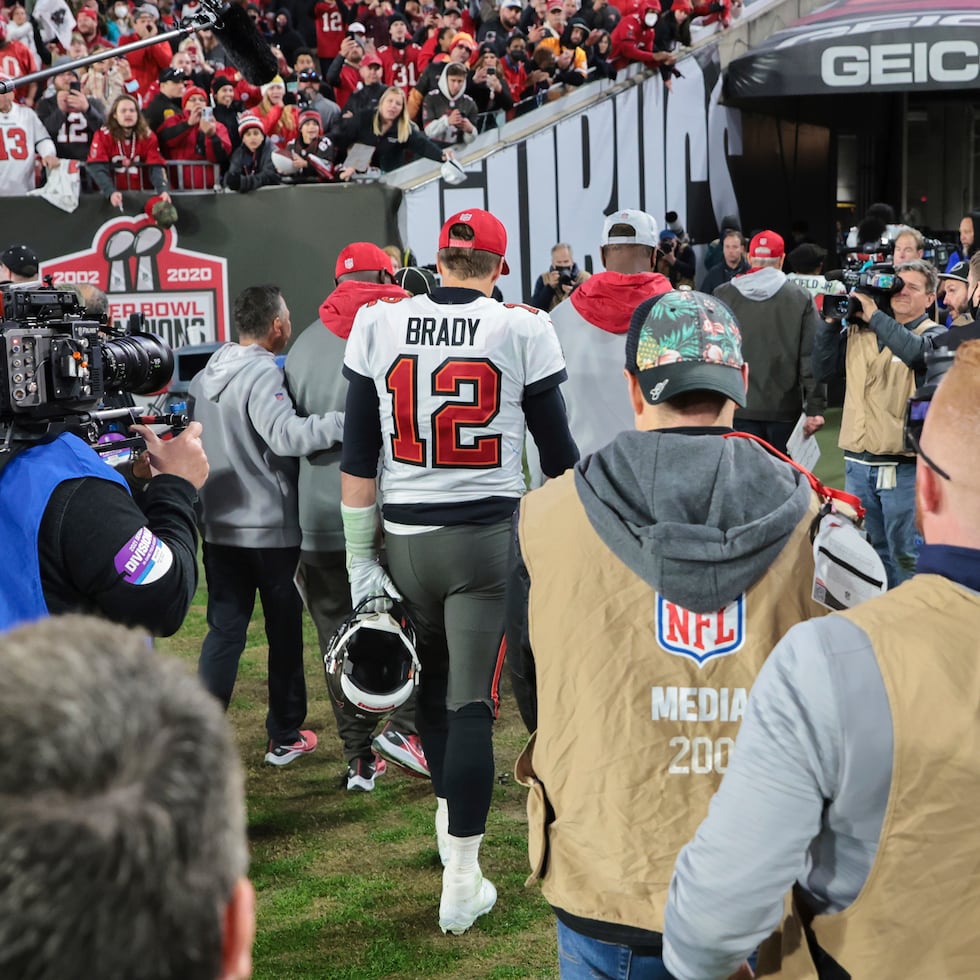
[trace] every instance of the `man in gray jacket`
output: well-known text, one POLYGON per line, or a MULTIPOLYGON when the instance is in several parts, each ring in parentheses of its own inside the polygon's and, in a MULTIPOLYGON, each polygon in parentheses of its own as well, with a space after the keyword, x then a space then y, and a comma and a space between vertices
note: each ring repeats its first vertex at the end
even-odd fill
MULTIPOLYGON (((335 269, 336 289, 320 304, 320 317, 300 334, 287 357, 285 370, 290 392, 301 416, 344 409, 349 384, 342 373, 344 352, 356 313, 364 304, 407 297, 409 293, 394 283, 391 259, 379 246, 366 242, 353 242, 339 254, 335 269)), ((309 612, 317 629, 321 651, 325 655, 333 634, 352 611, 341 512, 340 444, 330 451, 300 460, 299 477, 299 520, 302 532, 301 567, 309 612)), ((386 759, 419 776, 428 778, 429 772, 414 721, 415 695, 395 711, 377 737, 373 738, 378 716, 366 716, 348 704, 339 688, 328 679, 330 698, 347 763, 346 790, 371 792, 377 776, 384 772, 386 759)))
POLYGON ((787 442, 802 411, 806 414, 804 433, 809 437, 823 426, 826 403, 826 387, 814 381, 810 363, 815 334, 821 324, 810 295, 782 272, 785 250, 783 238, 768 229, 754 236, 749 247, 749 272, 717 287, 712 293, 732 309, 741 327, 743 355, 751 367, 746 403, 735 412, 735 428, 760 437, 782 452, 786 452, 787 442))
POLYGON ((284 349, 291 335, 290 313, 279 288, 271 284, 246 288, 234 301, 233 316, 240 342, 221 346, 190 386, 191 415, 204 426, 203 440, 211 462, 210 480, 201 490, 203 551, 208 590, 207 631, 198 670, 205 687, 228 707, 257 591, 262 599, 268 648, 267 764, 285 765, 316 748, 316 734, 300 729, 307 711, 302 635, 302 603, 293 581, 299 557, 300 533, 297 511, 297 458, 326 450, 343 438, 343 415, 337 412, 303 418, 297 416, 275 356, 284 349))

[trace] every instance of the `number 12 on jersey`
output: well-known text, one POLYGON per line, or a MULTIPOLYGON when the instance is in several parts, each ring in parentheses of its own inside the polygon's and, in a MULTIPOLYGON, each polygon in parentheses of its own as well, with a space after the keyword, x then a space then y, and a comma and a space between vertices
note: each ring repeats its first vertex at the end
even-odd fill
POLYGON ((486 427, 499 413, 501 393, 501 371, 487 358, 449 358, 433 371, 428 382, 429 392, 419 392, 418 355, 401 355, 391 366, 385 376, 386 387, 391 396, 394 431, 390 437, 393 460, 410 465, 440 467, 495 468, 501 465, 501 434, 475 436, 465 443, 461 439, 467 428, 486 427), (431 410, 431 441, 420 436, 419 412, 431 410), (460 397, 464 385, 470 386, 471 397, 460 397), (440 395, 454 395, 457 400, 437 400, 440 395))

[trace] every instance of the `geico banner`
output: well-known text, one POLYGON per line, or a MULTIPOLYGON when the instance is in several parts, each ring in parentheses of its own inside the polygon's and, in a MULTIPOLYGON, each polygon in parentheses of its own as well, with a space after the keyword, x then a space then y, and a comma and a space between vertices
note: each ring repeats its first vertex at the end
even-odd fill
POLYGON ((980 8, 976 0, 938 0, 934 3, 869 3, 858 0, 841 0, 782 30, 734 61, 727 67, 724 90, 726 99, 738 101, 745 98, 878 91, 935 91, 980 87, 980 8))
POLYGON ((422 264, 434 263, 439 230, 447 217, 466 208, 480 207, 492 211, 507 227, 510 274, 498 282, 506 301, 529 300, 536 277, 549 268, 551 247, 558 242, 568 242, 580 267, 596 271, 602 270, 599 248, 604 216, 621 208, 638 208, 652 214, 662 228, 666 211, 674 210, 689 233, 698 241, 711 240, 722 215, 738 212, 727 156, 741 154, 741 124, 739 112, 720 105, 720 70, 716 47, 679 62, 683 77, 674 79, 673 92, 667 93, 659 76, 567 118, 516 145, 510 145, 467 168, 467 183, 452 188, 437 180, 404 193, 399 223, 407 232, 407 243, 422 264))
POLYGON ((177 247, 176 228, 162 229, 151 220, 141 217, 116 217, 102 225, 94 234, 91 247, 43 262, 40 269, 41 276, 51 275, 55 286, 68 283, 99 285, 108 295, 110 320, 124 325, 132 313, 140 313, 146 318, 146 329, 161 336, 173 347, 229 339, 227 260, 223 258, 177 247))

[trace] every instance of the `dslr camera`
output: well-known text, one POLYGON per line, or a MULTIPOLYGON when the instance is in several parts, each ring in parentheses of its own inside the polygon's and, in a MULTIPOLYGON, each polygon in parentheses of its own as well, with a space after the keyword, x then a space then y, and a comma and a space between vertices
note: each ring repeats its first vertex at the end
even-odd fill
POLYGON ((906 451, 919 453, 918 444, 931 401, 941 381, 955 360, 955 351, 943 347, 927 351, 924 356, 926 367, 926 374, 923 385, 917 389, 907 401, 904 425, 904 443, 906 451))
POLYGON ((575 285, 575 276, 569 268, 561 267, 553 267, 553 271, 559 272, 558 287, 571 287, 575 285))
POLYGON ((132 314, 126 327, 119 330, 87 317, 74 292, 57 288, 11 283, 0 286, 0 453, 12 442, 38 440, 54 428, 91 425, 99 422, 98 404, 108 396, 123 394, 148 394, 164 387, 172 377, 174 361, 171 348, 159 337, 145 331, 143 314, 132 314))

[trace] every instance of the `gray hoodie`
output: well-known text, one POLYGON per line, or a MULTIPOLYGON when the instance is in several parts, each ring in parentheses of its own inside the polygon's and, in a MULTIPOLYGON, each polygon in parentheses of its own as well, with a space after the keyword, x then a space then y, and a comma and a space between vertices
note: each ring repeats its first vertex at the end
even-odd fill
POLYGON ((777 557, 809 505, 813 492, 804 476, 748 439, 682 430, 656 432, 623 432, 611 443, 576 466, 575 486, 591 523, 604 542, 633 571, 668 599, 697 613, 721 609, 758 580, 777 557))
POLYGON ((210 464, 209 478, 200 492, 204 540, 213 543, 253 548, 294 547, 301 543, 297 512, 297 487, 298 457, 326 450, 343 438, 343 414, 329 411, 322 416, 298 417, 286 388, 284 376, 273 354, 257 344, 242 345, 230 343, 220 348, 190 384, 190 412, 203 426, 202 439, 210 464))

